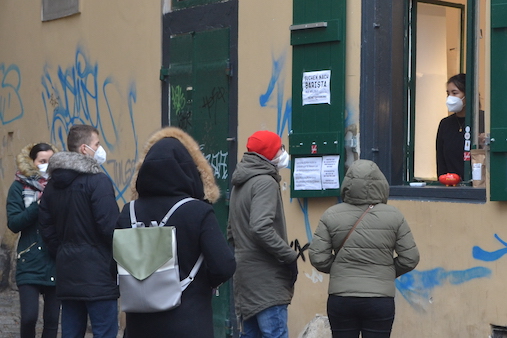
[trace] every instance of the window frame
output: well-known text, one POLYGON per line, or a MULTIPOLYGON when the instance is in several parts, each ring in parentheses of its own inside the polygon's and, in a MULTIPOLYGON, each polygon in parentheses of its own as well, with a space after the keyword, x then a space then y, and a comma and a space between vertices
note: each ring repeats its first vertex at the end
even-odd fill
MULTIPOLYGON (((361 58, 360 129, 361 158, 369 159, 376 162, 384 173, 390 185, 390 198, 481 203, 486 201, 486 192, 484 188, 474 188, 470 186, 458 187, 431 186, 421 187, 412 187, 408 186, 413 170, 413 157, 409 156, 409 134, 408 123, 414 123, 407 112, 410 102, 409 89, 413 90, 415 85, 409 76, 415 53, 409 54, 411 40, 408 34, 411 17, 414 13, 414 3, 419 0, 404 2, 375 0, 375 6, 371 6, 371 1, 362 0, 362 36, 363 41, 361 58), (400 64, 405 65, 400 72, 400 64)), ((471 34, 467 34, 466 43, 466 61, 467 82, 473 84, 468 86, 466 95, 472 99, 468 101, 469 110, 475 107, 475 98, 470 94, 475 92, 475 56, 476 45, 474 41, 470 45, 471 34)), ((469 8, 475 9, 477 0, 468 0, 466 8, 467 22, 467 32, 475 32, 472 28, 476 27, 476 12, 469 8)), ((471 121, 467 120, 465 125, 471 125, 471 121)), ((471 110, 467 115, 470 119, 471 110)), ((438 2, 429 0, 424 2, 438 2)))

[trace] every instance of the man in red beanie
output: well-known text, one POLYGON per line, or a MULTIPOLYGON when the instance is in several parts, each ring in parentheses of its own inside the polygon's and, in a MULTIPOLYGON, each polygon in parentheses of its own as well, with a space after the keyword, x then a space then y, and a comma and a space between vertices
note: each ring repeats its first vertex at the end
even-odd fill
POLYGON ((265 130, 256 132, 248 138, 247 150, 232 176, 232 188, 230 200, 228 238, 234 244, 237 267, 234 277, 234 292, 236 312, 242 323, 240 337, 288 338, 287 319, 287 308, 291 301, 297 276, 297 254, 288 244, 284 213, 279 183, 281 179, 278 171, 288 165, 289 157, 277 134, 265 130))

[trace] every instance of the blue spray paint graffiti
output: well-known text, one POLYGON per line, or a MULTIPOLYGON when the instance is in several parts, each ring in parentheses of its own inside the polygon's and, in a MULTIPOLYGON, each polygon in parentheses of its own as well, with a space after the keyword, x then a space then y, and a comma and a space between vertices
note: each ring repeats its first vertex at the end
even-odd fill
POLYGON ((0 63, 0 120, 3 125, 10 123, 22 117, 24 113, 23 105, 19 91, 21 86, 21 76, 20 71, 17 65, 12 64, 7 67, 2 63, 0 63))
POLYGON ((436 268, 431 270, 421 271, 415 270, 404 275, 395 280, 396 287, 413 308, 419 311, 425 311, 426 306, 431 302, 431 293, 434 288, 438 286, 442 286, 447 282, 453 285, 458 285, 469 281, 473 279, 491 277, 491 270, 485 267, 475 267, 465 270, 448 271, 442 268, 436 268))
POLYGON ((494 234, 494 236, 501 244, 505 246, 506 247, 492 252, 489 252, 485 250, 484 250, 478 246, 474 246, 472 250, 472 254, 475 259, 485 261, 495 261, 499 259, 506 254, 507 254, 507 242, 503 241, 497 234, 494 234))
POLYGON ((67 149, 66 136, 71 126, 75 124, 88 124, 97 128, 101 134, 101 141, 109 154, 107 162, 102 166, 107 175, 111 178, 118 198, 126 202, 124 195, 130 184, 138 157, 137 137, 133 117, 133 105, 137 99, 136 87, 134 83, 130 85, 125 96, 112 76, 107 76, 104 80, 100 80, 98 62, 92 62, 82 47, 77 47, 74 64, 66 68, 58 67, 56 75, 52 74, 49 66, 45 65, 41 82, 44 89, 41 93, 50 134, 50 141, 62 149, 67 149), (122 149, 130 154, 134 151, 134 156, 124 162, 114 159, 122 149))
POLYGON ((286 127, 290 130, 291 126, 292 102, 290 97, 284 102, 284 86, 285 84, 284 69, 286 58, 286 52, 283 52, 278 59, 273 59, 273 64, 272 73, 266 92, 259 97, 259 102, 261 107, 267 107, 276 108, 277 112, 277 134, 281 136, 283 133, 286 127), (272 95, 275 90, 276 88, 276 95, 272 95), (276 100, 273 104, 274 98, 276 96, 276 100))

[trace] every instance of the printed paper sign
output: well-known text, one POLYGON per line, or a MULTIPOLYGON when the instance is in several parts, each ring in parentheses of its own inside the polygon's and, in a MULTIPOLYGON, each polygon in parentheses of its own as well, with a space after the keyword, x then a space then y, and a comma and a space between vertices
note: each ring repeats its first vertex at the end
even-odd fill
POLYGON ((305 158, 295 158, 295 166, 293 175, 294 179, 294 190, 322 190, 321 175, 322 161, 322 157, 309 157, 305 158))
POLYGON ((322 183, 322 189, 339 189, 339 176, 338 167, 340 155, 335 156, 324 156, 322 159, 322 171, 321 175, 322 183))
POLYGON ((303 73, 302 84, 302 105, 314 104, 318 104, 325 103, 330 104, 330 84, 331 70, 322 70, 324 71, 305 72, 303 73))

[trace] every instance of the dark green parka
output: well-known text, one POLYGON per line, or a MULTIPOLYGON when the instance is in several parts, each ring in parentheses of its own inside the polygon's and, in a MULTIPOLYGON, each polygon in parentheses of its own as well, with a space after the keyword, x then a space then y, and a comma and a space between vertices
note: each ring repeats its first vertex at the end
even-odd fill
POLYGON ((246 152, 232 176, 233 187, 230 200, 228 239, 234 243, 237 267, 234 277, 234 295, 237 315, 244 320, 248 319, 263 310, 276 305, 290 304, 294 290, 291 280, 291 275, 288 264, 296 260, 297 254, 287 243, 287 233, 279 182, 281 178, 275 166, 262 156, 252 152, 246 152))
MULTIPOLYGON (((38 227, 38 203, 35 201, 26 208, 23 196, 24 184, 17 180, 12 183, 8 193, 6 208, 7 214, 8 228, 15 233, 21 233, 17 247, 17 255, 16 282, 18 286, 26 284, 55 286, 55 263, 48 253, 46 246, 40 235, 38 227)), ((19 174, 29 178, 39 178, 40 173, 30 157, 29 156, 30 151, 35 144, 28 145, 22 149, 16 160, 19 174)), ((53 146, 53 150, 56 154, 57 149, 53 146)))

